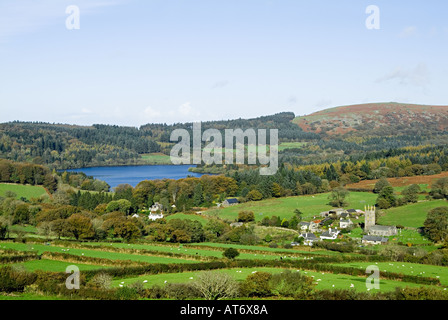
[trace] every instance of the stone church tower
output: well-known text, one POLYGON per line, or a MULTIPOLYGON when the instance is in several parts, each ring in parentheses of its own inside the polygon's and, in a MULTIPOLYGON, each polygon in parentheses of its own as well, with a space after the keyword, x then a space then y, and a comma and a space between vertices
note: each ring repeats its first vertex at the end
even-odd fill
POLYGON ((365 221, 364 230, 367 231, 370 227, 375 226, 376 222, 375 206, 366 206, 365 209, 365 221))

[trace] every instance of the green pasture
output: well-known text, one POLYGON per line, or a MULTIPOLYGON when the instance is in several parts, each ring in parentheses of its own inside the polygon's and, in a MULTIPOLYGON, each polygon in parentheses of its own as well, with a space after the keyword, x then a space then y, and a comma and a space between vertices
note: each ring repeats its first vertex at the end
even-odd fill
POLYGON ((26 270, 32 272, 39 270, 53 272, 65 272, 66 268, 71 265, 75 265, 82 271, 107 268, 108 267, 102 266, 93 265, 77 263, 73 263, 62 261, 43 259, 39 260, 33 260, 17 263, 11 265, 18 267, 22 267, 26 270))
POLYGON ((23 250, 29 251, 34 250, 40 254, 44 252, 44 251, 66 253, 75 255, 92 257, 115 260, 125 260, 138 261, 150 263, 193 263, 198 262, 195 260, 191 260, 179 258, 163 257, 144 255, 140 255, 128 253, 115 252, 111 252, 89 249, 82 249, 66 248, 49 245, 16 243, 6 242, 0 242, 0 248, 23 250))
MULTIPOLYGON (((233 221, 237 218, 240 211, 248 210, 254 212, 256 221, 260 221, 266 216, 277 216, 281 218, 290 219, 294 214, 294 210, 299 208, 303 213, 303 219, 306 221, 315 217, 318 218, 321 212, 334 208, 328 204, 328 199, 329 193, 323 194, 280 198, 276 198, 259 201, 253 201, 218 209, 209 209, 203 213, 207 215, 216 215, 223 219, 233 221)), ((376 201, 377 195, 367 192, 351 192, 347 200, 349 204, 346 208, 351 208, 364 210, 364 205, 373 205, 376 201)))
POLYGON ((432 201, 428 201, 420 202, 416 203, 384 210, 384 214, 380 215, 378 220, 378 224, 387 225, 402 225, 402 226, 415 228, 422 227, 425 220, 427 216, 428 211, 434 208, 442 206, 448 206, 448 202, 444 200, 436 200, 432 201))
POLYGON ((351 262, 353 263, 334 264, 337 265, 358 268, 364 270, 369 266, 373 265, 378 267, 380 272, 380 280, 381 278, 381 272, 387 272, 400 273, 404 275, 410 275, 417 276, 434 278, 438 278, 443 286, 448 286, 448 267, 413 263, 403 262, 351 262))
POLYGON ((278 147, 278 151, 282 151, 286 149, 299 148, 304 147, 302 146, 306 145, 306 142, 281 142, 278 147))
MULTIPOLYGON (((357 291, 364 292, 368 291, 366 285, 366 281, 367 277, 338 274, 293 269, 292 272, 301 272, 305 275, 312 277, 314 279, 315 289, 319 290, 346 289, 353 289, 357 291)), ((135 277, 116 279, 110 284, 114 287, 130 285, 136 282, 141 282, 146 289, 154 285, 158 285, 162 286, 168 283, 186 283, 194 281, 203 271, 196 271, 194 272, 170 273, 151 275, 143 275, 135 277)), ((268 272, 273 274, 282 272, 287 269, 279 268, 232 268, 228 269, 219 269, 212 272, 221 272, 229 274, 237 281, 243 281, 251 274, 255 272, 268 272)), ((398 281, 383 279, 380 278, 380 289, 372 289, 372 292, 379 291, 393 291, 397 287, 420 287, 421 285, 413 283, 398 281)))
POLYGON ((22 185, 16 184, 12 184, 0 183, 0 196, 5 196, 5 195, 7 191, 11 191, 15 193, 16 194, 16 198, 19 199, 23 197, 29 200, 32 198, 38 198, 44 195, 47 195, 46 190, 41 186, 22 185))
POLYGON ((169 155, 167 155, 160 153, 151 153, 149 154, 145 154, 141 156, 142 160, 144 160, 146 163, 154 165, 168 165, 172 164, 171 160, 169 155))
POLYGON ((186 219, 195 221, 199 221, 203 226, 207 223, 208 219, 202 216, 195 214, 176 213, 175 214, 169 215, 165 217, 167 221, 169 221, 173 219, 186 219))

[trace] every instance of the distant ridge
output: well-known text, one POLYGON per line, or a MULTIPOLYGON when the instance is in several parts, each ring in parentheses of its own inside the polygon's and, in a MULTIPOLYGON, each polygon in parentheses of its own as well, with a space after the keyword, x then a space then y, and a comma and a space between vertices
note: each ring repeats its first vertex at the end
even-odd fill
POLYGON ((448 106, 424 105, 390 102, 386 103, 375 103, 352 105, 336 107, 320 111, 304 116, 297 117, 292 121, 300 126, 305 132, 324 133, 331 135, 339 135, 351 132, 353 134, 371 132, 375 131, 375 134, 397 134, 402 131, 406 132, 413 131, 433 131, 448 130, 448 106))

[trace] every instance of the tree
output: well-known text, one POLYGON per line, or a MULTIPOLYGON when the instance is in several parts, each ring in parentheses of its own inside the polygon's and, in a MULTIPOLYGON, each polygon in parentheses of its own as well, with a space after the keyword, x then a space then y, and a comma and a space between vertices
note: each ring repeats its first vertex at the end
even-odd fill
POLYGON ((71 235, 75 237, 76 240, 83 239, 92 238, 94 235, 94 230, 93 225, 91 221, 88 217, 84 216, 81 214, 74 214, 67 219, 68 225, 68 230, 71 234, 71 235))
MULTIPOLYGON (((71 234, 69 231, 69 226, 70 228, 69 222, 65 219, 57 219, 52 221, 51 220, 50 225, 51 231, 55 233, 58 237, 58 239, 65 236, 70 236, 71 234)), ((44 222, 41 223, 45 223, 45 220, 44 222)))
POLYGON ((170 238, 171 242, 180 243, 186 243, 191 242, 191 237, 187 232, 187 231, 180 229, 176 229, 178 230, 174 230, 171 234, 171 236, 170 238))
POLYGON ((247 198, 250 201, 259 201, 263 199, 263 195, 259 191, 254 189, 249 192, 248 191, 247 198))
POLYGON ((217 239, 219 237, 229 230, 229 228, 228 224, 224 223, 224 222, 217 219, 209 219, 204 227, 204 231, 212 234, 216 236, 217 239))
POLYGON ((252 297, 265 297, 271 295, 271 289, 270 282, 272 275, 266 272, 255 272, 247 277, 241 285, 241 292, 243 296, 252 297))
POLYGON ((448 177, 444 177, 444 178, 437 179, 432 185, 430 193, 431 196, 436 199, 448 199, 448 177))
POLYGON ((250 222, 255 220, 255 216, 253 212, 251 211, 240 211, 238 214, 238 222, 250 222))
POLYGON ((447 240, 448 234, 448 209, 447 205, 442 207, 438 207, 433 209, 429 211, 426 219, 424 222, 424 231, 428 238, 435 242, 441 242, 447 240))
POLYGON ((389 186, 384 186, 381 190, 377 199, 377 204, 380 209, 387 209, 391 207, 393 207, 397 205, 397 199, 395 195, 394 196, 394 191, 393 187, 389 186))
POLYGON ((216 300, 236 297, 238 294, 238 284, 228 273, 205 271, 207 272, 201 272, 197 278, 193 283, 193 287, 197 289, 201 293, 205 299, 210 300, 216 300))
POLYGON ((106 208, 106 211, 109 212, 118 211, 123 213, 128 214, 131 207, 131 203, 129 200, 125 199, 120 199, 118 200, 114 200, 109 202, 106 208))
POLYGON ((312 277, 307 276, 303 275, 299 272, 293 272, 290 270, 285 270, 281 273, 273 274, 270 280, 270 285, 273 294, 277 295, 281 297, 293 297, 297 299, 302 299, 308 297, 312 291, 314 287, 313 281, 312 277))
POLYGON ((391 187, 391 185, 387 179, 388 178, 382 177, 376 183, 374 187, 373 193, 380 193, 384 187, 391 187))
POLYGON ((139 228, 133 223, 129 221, 125 221, 127 222, 122 222, 115 226, 114 231, 114 235, 120 237, 126 241, 128 242, 137 239, 141 236, 141 232, 139 228))
POLYGON ((403 201, 407 203, 414 203, 418 202, 418 194, 420 191, 421 190, 419 185, 415 184, 412 184, 412 185, 405 187, 402 192, 403 197, 403 201))
POLYGON ((240 254, 237 249, 231 248, 227 248, 223 253, 223 255, 225 258, 232 259, 232 260, 236 258, 240 254))
POLYGON ((346 189, 342 187, 337 187, 333 189, 332 189, 331 193, 329 196, 330 201, 330 205, 334 207, 342 207, 347 206, 347 202, 345 200, 348 195, 349 197, 349 191, 346 189))

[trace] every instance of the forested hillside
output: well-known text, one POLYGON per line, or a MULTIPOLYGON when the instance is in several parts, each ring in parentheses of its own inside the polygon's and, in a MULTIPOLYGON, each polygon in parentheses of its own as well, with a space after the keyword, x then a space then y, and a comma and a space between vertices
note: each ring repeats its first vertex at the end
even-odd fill
MULTIPOLYGON (((148 124, 138 128, 107 125, 80 126, 31 122, 12 122, 0 124, 0 156, 5 159, 47 165, 52 168, 61 169, 95 166, 120 165, 142 164, 141 155, 161 152, 168 155, 174 143, 170 143, 170 136, 172 131, 179 128, 191 130, 193 123, 175 124, 171 125, 163 124, 148 124)), ((308 140, 318 137, 313 133, 307 133, 291 122, 296 116, 292 113, 282 113, 275 115, 246 120, 242 119, 201 123, 203 130, 214 128, 220 130, 238 128, 245 129, 249 128, 278 129, 280 141, 291 141, 308 140)))

